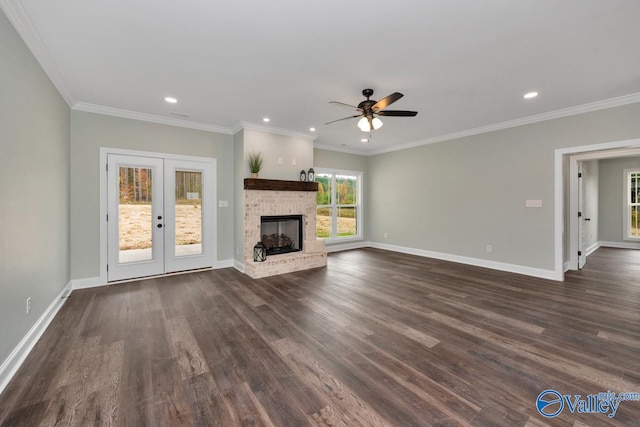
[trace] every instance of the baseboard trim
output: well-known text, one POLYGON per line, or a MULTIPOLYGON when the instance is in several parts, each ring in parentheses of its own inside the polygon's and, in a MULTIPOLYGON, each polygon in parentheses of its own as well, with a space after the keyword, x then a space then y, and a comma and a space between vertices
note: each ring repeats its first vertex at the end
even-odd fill
POLYGON ((81 279, 77 279, 71 280, 71 286, 73 290, 91 288, 103 286, 106 284, 102 282, 101 277, 97 276, 99 277, 94 277, 81 279))
POLYGON ((616 242, 604 241, 600 241, 599 243, 600 247, 620 248, 621 249, 640 249, 640 243, 628 242, 616 242))
POLYGON ((233 262, 233 267, 237 270, 244 274, 244 264, 239 261, 238 261, 234 259, 233 262))
POLYGON ((0 395, 4 391, 7 386, 28 355, 49 325, 72 291, 72 285, 70 281, 61 291, 20 342, 14 349, 0 367, 0 395))
POLYGON ((566 262, 564 262, 563 266, 564 268, 564 272, 567 272, 570 268, 570 264, 567 260, 566 262))
POLYGON ((596 242, 587 248, 585 251, 587 257, 600 248, 601 245, 600 242, 596 242))
POLYGON ((329 253, 347 250, 358 249, 368 247, 370 247, 370 243, 367 241, 359 241, 355 242, 335 243, 327 244, 326 247, 327 253, 329 253))
POLYGON ((228 259, 224 260, 216 261, 214 268, 215 269, 229 268, 234 267, 234 264, 235 260, 233 259, 228 259))
POLYGON ((555 271, 493 261, 443 253, 386 244, 375 242, 370 242, 369 246, 374 248, 409 254, 459 263, 508 272, 557 281, 563 281, 563 276, 562 272, 558 273, 555 271))

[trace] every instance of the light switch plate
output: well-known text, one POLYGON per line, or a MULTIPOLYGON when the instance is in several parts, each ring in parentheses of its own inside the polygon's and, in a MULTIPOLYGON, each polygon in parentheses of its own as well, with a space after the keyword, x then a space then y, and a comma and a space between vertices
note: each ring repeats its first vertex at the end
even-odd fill
POLYGON ((525 205, 527 207, 533 208, 537 208, 542 207, 542 200, 526 200, 525 205))

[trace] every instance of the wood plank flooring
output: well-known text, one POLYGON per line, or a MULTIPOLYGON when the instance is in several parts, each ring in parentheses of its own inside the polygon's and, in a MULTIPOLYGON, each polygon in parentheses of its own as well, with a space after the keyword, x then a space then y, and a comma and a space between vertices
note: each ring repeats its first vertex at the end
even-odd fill
POLYGON ((196 273, 73 292, 0 399, 0 426, 106 425, 137 426, 465 426, 640 426, 640 402, 621 402, 614 419, 601 414, 571 414, 567 408, 556 418, 544 419, 534 408, 538 394, 546 388, 583 396, 603 391, 640 392, 640 251, 600 249, 589 257, 586 270, 568 273, 565 283, 561 283, 373 249, 366 249, 330 254, 327 268, 253 280, 232 269, 196 273))

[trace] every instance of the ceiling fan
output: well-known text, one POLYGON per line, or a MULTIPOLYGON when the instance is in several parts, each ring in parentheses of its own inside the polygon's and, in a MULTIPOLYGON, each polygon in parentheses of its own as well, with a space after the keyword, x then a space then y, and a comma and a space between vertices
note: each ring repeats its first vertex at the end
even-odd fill
POLYGON ((337 101, 330 101, 331 104, 335 104, 347 107, 358 111, 359 114, 339 119, 326 123, 326 125, 336 122, 361 117, 358 122, 358 126, 362 132, 368 132, 379 129, 383 124, 378 116, 413 117, 417 115, 417 111, 393 110, 384 110, 384 109, 405 95, 395 92, 379 101, 371 100, 370 98, 374 92, 372 89, 365 89, 361 92, 367 99, 359 103, 357 107, 337 101))

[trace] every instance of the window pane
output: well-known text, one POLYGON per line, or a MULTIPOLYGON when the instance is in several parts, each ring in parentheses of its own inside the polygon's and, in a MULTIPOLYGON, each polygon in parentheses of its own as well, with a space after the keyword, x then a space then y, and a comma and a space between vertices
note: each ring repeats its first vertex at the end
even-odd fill
POLYGON ((118 220, 119 242, 119 262, 122 263, 151 260, 153 256, 152 251, 152 232, 153 228, 152 217, 152 170, 148 168, 128 167, 119 167, 119 215, 118 220))
POLYGON ((357 233, 357 217, 356 212, 357 212, 355 207, 338 207, 337 223, 337 231, 338 237, 355 236, 357 233))
POLYGON ((640 207, 638 206, 631 207, 629 235, 632 237, 640 237, 640 213, 639 215, 640 207))
POLYGON ((315 174, 315 181, 319 183, 318 187, 317 198, 317 205, 327 205, 332 203, 331 197, 332 191, 331 186, 332 178, 330 174, 315 174))
POLYGON ((337 204, 341 205, 350 204, 356 204, 356 176, 336 175, 336 184, 337 204))
POLYGON ((317 208, 316 221, 316 234, 318 238, 330 238, 332 231, 332 208, 317 208))
POLYGON ((175 256, 198 255, 202 254, 202 172, 176 171, 175 182, 175 256))

